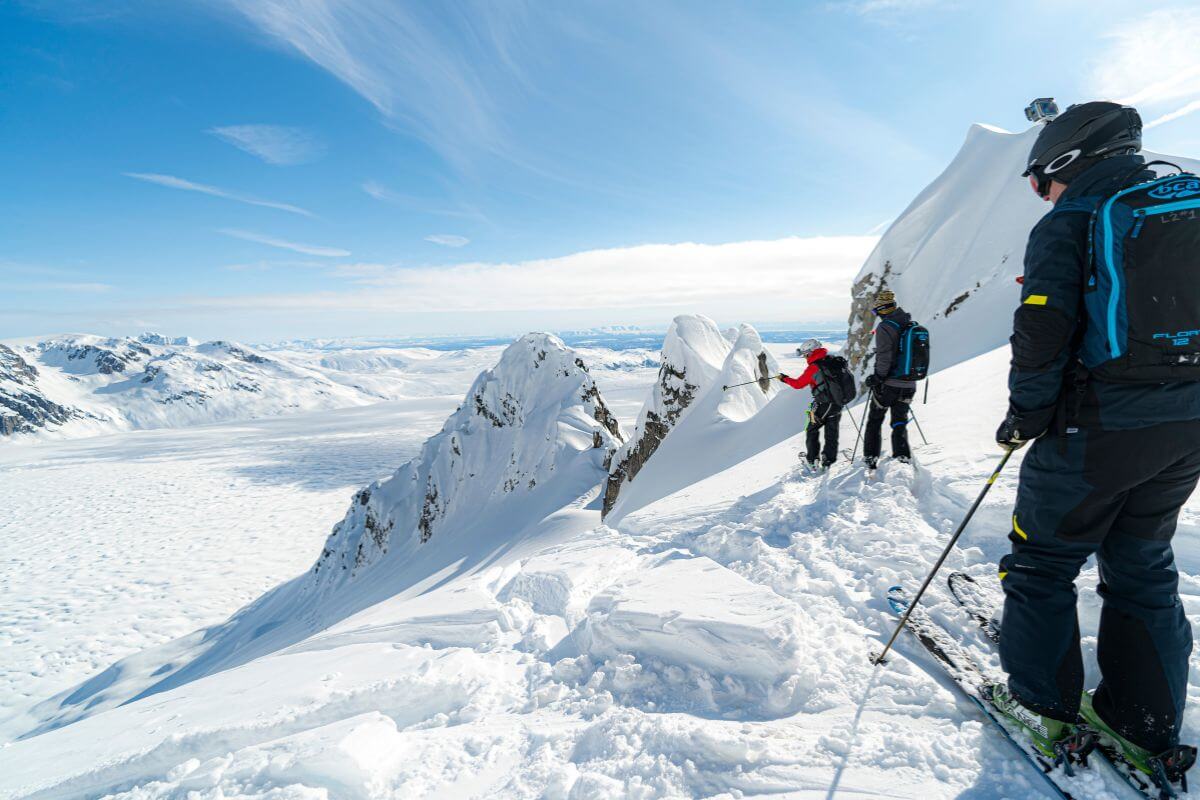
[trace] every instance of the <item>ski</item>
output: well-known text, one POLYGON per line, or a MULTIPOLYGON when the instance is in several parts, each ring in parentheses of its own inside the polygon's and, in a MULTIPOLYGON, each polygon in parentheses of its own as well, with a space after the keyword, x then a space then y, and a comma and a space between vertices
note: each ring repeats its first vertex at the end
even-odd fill
MULTIPOLYGON (((965 612, 979 623, 988 639, 994 644, 998 644, 1001 633, 997 612, 1002 604, 1002 593, 997 589, 992 591, 982 583, 966 573, 957 572, 951 574, 947 579, 952 595, 965 612)), ((1150 800, 1167 800, 1178 797, 1179 789, 1169 784, 1162 786, 1127 760, 1121 751, 1105 737, 1100 734, 1096 749, 1102 758, 1125 783, 1150 800)))
MULTIPOLYGON (((955 683, 960 690, 982 713, 991 724, 1036 770, 1056 796, 1065 800, 1074 800, 1074 796, 1056 782, 1056 776, 1069 781, 1071 776, 1058 767, 1015 730, 1011 730, 995 711, 990 702, 982 693, 990 677, 965 648, 941 626, 934 622, 922 607, 916 606, 909 617, 906 628, 955 683)), ((889 589, 887 600, 894 613, 900 618, 909 608, 909 597, 902 587, 894 586, 889 589)))
POLYGON ((948 584, 952 595, 958 603, 980 626, 987 638, 995 644, 999 644, 999 623, 993 615, 996 606, 987 602, 987 590, 971 576, 965 573, 957 572, 948 576, 948 584))

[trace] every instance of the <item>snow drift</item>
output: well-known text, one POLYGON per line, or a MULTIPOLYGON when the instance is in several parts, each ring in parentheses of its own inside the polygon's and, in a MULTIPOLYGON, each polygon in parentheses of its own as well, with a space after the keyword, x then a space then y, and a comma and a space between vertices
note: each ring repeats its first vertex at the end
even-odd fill
MULTIPOLYGON (((1025 246, 1031 229, 1050 207, 1031 192, 1026 178, 1021 177, 1029 151, 1041 128, 1038 124, 1021 133, 1010 133, 987 125, 972 125, 963 145, 949 166, 925 188, 890 226, 864 264, 853 285, 847 347, 848 360, 861 375, 873 358, 870 334, 874 324, 869 302, 880 288, 892 288, 900 304, 932 332, 932 370, 939 370, 1005 345, 1011 330, 1011 311, 1018 305, 1020 289, 1015 279, 1022 274, 1025 246)), ((1147 160, 1163 159, 1190 171, 1200 170, 1200 161, 1145 153, 1147 160)))

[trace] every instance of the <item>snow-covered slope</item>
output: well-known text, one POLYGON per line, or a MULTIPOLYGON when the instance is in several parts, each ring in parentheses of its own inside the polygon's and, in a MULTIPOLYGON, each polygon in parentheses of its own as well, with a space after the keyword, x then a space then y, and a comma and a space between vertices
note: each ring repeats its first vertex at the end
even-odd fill
POLYGON ((606 516, 618 506, 632 484, 674 429, 693 414, 693 409, 704 406, 705 423, 718 419, 734 422, 744 421, 758 412, 776 392, 778 384, 771 380, 779 371, 777 363, 764 346, 757 332, 749 324, 722 332, 710 318, 697 315, 682 315, 675 318, 665 337, 661 355, 658 379, 643 407, 629 442, 614 456, 604 498, 604 512, 606 516))
MULTIPOLYGON (((773 404, 739 424, 739 437, 759 452, 734 466, 626 514, 616 525, 600 525, 597 512, 572 505, 518 535, 487 530, 482 517, 472 533, 486 544, 423 560, 413 532, 355 576, 332 581, 323 603, 385 581, 396 594, 325 626, 286 586, 220 627, 190 636, 184 649, 150 651, 39 708, 44 720, 73 706, 82 719, 0 748, 0 794, 40 797, 310 796, 560 798, 819 796, 1037 798, 1040 781, 958 700, 920 650, 904 639, 886 669, 873 669, 867 656, 896 622, 882 598, 890 584, 919 582, 998 455, 986 442, 1003 402, 1004 349, 945 371, 921 419, 935 446, 918 449, 918 468, 886 463, 873 483, 844 463, 823 477, 807 477, 794 467, 799 438, 777 446, 773 404), (235 638, 244 657, 118 706, 134 686, 122 671, 170 675, 212 642, 228 646, 235 638), (314 622, 304 636, 283 635, 289 613, 314 622)), ((1001 477, 948 566, 994 581, 994 562, 1005 549, 1016 469, 1001 477)), ((996 666, 986 647, 942 590, 931 589, 930 612, 958 626, 982 662, 996 666)), ((1113 800, 1121 796, 1113 780, 1095 769, 1081 779, 1080 796, 1113 800)), ((1199 562, 1184 555, 1180 562, 1189 610, 1200 601, 1199 562)), ((1182 517, 1181 554, 1200 537, 1200 512, 1191 506, 1182 517)), ((1098 603, 1085 592, 1084 643, 1092 649, 1098 603)), ((426 546, 448 548, 461 532, 435 528, 426 546)), ((368 529, 364 514, 346 517, 356 535, 368 529)), ((688 438, 681 423, 664 444, 688 438)), ((317 588, 321 573, 300 580, 317 588)), ((1184 735, 1198 733, 1190 717, 1184 735)))
MULTIPOLYGON (((870 300, 883 287, 894 289, 901 305, 931 330, 933 369, 941 369, 1006 344, 1020 291, 1015 279, 1022 273, 1025 246, 1032 226, 1051 208, 1031 192, 1027 179, 1021 177, 1031 145, 1041 129, 1040 124, 1016 134, 985 125, 973 125, 953 161, 889 227, 859 273, 853 287, 846 355, 861 373, 872 354, 869 345, 874 320, 870 312, 870 300)), ((1192 171, 1200 170, 1200 161, 1146 153, 1147 159, 1164 159, 1192 171)))
POLYGON ((161 693, 280 650, 383 601, 395 602, 428 589, 427 580, 475 572, 503 554, 519 554, 523 538, 543 546, 599 523, 598 495, 613 451, 621 444, 620 431, 582 359, 550 334, 529 334, 507 348, 496 366, 479 375, 459 408, 414 459, 387 478, 356 493, 345 518, 335 526, 311 571, 263 596, 225 623, 115 664, 99 676, 35 709, 39 732, 53 729, 139 697, 161 693))

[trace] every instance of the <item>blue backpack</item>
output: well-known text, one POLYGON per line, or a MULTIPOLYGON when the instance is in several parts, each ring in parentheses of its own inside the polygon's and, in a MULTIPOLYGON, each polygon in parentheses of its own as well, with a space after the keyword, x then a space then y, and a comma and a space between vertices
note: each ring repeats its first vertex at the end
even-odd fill
POLYGON ((1099 379, 1127 383, 1156 383, 1200 380, 1200 176, 1182 172, 1128 187, 1098 202, 1091 219, 1091 272, 1083 292, 1087 320, 1079 355, 1084 366, 1099 379))
POLYGON ((899 329, 897 357, 887 378, 905 381, 918 381, 927 378, 930 361, 930 335, 926 328, 912 321, 902 327, 893 320, 885 319, 881 323, 890 324, 899 329))

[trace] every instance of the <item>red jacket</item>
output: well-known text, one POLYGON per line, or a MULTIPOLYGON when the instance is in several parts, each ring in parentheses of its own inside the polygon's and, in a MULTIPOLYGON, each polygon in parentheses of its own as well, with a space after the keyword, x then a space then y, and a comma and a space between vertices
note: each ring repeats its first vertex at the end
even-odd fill
POLYGON ((807 356, 808 366, 801 376, 796 378, 786 377, 782 378, 783 382, 796 389, 800 389, 812 386, 814 382, 814 377, 818 369, 817 363, 828 354, 827 348, 818 348, 807 356))

